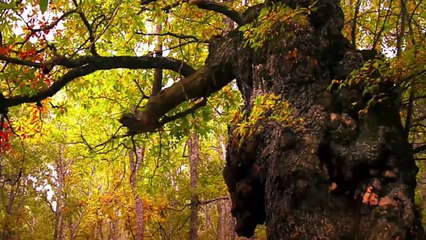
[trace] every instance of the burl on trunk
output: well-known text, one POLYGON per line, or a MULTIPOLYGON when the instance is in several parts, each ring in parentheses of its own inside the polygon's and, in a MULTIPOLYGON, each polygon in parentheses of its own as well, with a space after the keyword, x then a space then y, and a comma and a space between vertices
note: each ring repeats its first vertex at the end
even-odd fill
MULTIPOLYGON (((390 79, 379 82, 374 91, 368 91, 368 80, 358 80, 350 84, 345 81, 353 70, 361 67, 374 53, 355 50, 341 34, 344 20, 339 1, 333 0, 311 1, 271 1, 263 5, 250 8, 244 15, 245 23, 254 28, 262 28, 266 23, 262 22, 261 9, 266 7, 269 13, 277 12, 293 14, 291 18, 283 17, 270 26, 259 45, 250 45, 242 29, 230 34, 233 40, 220 40, 211 50, 208 65, 215 62, 215 56, 221 56, 232 47, 236 52, 232 68, 245 101, 244 113, 231 128, 224 176, 233 202, 232 213, 237 219, 236 231, 240 236, 253 236, 256 224, 267 223, 268 239, 424 239, 423 231, 414 202, 415 176, 418 170, 413 159, 411 149, 403 130, 399 113, 400 94, 390 79)), ((379 74, 376 70, 367 74, 379 74)))

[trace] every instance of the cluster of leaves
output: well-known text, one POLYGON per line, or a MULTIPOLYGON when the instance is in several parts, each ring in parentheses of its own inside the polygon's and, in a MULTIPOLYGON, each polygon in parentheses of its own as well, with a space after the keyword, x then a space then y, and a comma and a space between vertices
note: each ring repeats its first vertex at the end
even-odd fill
POLYGON ((374 49, 394 56, 403 51, 407 44, 412 44, 413 41, 421 46, 421 39, 424 38, 424 22, 426 6, 422 1, 400 1, 386 0, 365 2, 361 0, 346 0, 341 2, 344 11, 346 24, 344 24, 343 33, 357 48, 374 49))
MULTIPOLYGON (((14 225, 18 220, 30 223, 16 225, 14 235, 24 238, 50 236, 60 225, 55 219, 55 214, 60 214, 66 219, 67 237, 99 239, 114 232, 123 238, 130 238, 135 231, 136 219, 134 195, 140 197, 144 206, 145 231, 149 239, 161 239, 172 236, 176 239, 186 238, 188 223, 189 208, 186 204, 192 193, 197 193, 201 201, 217 198, 223 198, 227 192, 220 173, 224 161, 222 153, 217 150, 225 141, 227 112, 233 110, 235 106, 230 102, 241 100, 231 85, 208 100, 208 106, 173 124, 167 125, 158 133, 133 137, 137 146, 144 146, 146 150, 143 164, 137 174, 137 185, 134 190, 128 180, 132 172, 129 168, 128 152, 134 148, 129 138, 113 138, 119 129, 118 116, 131 105, 137 106, 143 92, 150 92, 150 72, 142 73, 137 71, 111 70, 107 77, 115 81, 105 81, 104 72, 98 72, 75 82, 72 89, 65 89, 57 95, 38 104, 23 105, 12 109, 10 114, 14 119, 15 132, 21 136, 12 145, 18 155, 9 155, 7 161, 10 165, 2 165, 4 170, 18 176, 20 169, 18 159, 23 158, 21 178, 18 182, 27 182, 30 178, 33 183, 18 185, 22 194, 15 197, 16 201, 22 201, 24 205, 13 204, 12 216, 6 215, 0 219, 2 226, 14 225), (194 128, 202 137, 200 150, 202 157, 199 169, 200 175, 199 186, 196 190, 189 187, 189 169, 185 143, 190 128, 194 128), (59 184, 58 176, 61 171, 61 166, 65 166, 63 185, 59 184), (37 234, 30 229, 41 229, 37 234), (26 149, 20 149, 19 144, 23 144, 26 149), (165 232, 160 235, 159 228, 165 232), (61 144, 64 150, 61 154, 61 144)), ((204 211, 209 211, 209 215, 200 212, 200 218, 204 216, 214 222, 218 222, 218 213, 216 207, 226 201, 225 199, 202 207, 204 211)), ((200 239, 212 239, 216 231, 208 225, 200 224, 200 239)), ((6 199, 14 195, 14 189, 4 188, 3 193, 6 199)), ((0 206, 0 214, 6 213, 7 206, 0 206)), ((171 76, 167 71, 164 76, 171 76)), ((183 109, 187 106, 178 106, 183 109)))
MULTIPOLYGON (((343 80, 332 80, 328 88, 329 92, 333 88, 337 86, 337 90, 339 91, 343 88, 358 89, 362 91, 362 95, 363 99, 369 99, 365 106, 361 111, 365 113, 372 106, 377 102, 381 102, 390 95, 385 91, 390 89, 395 87, 397 83, 392 76, 393 70, 389 68, 389 63, 387 63, 385 59, 381 58, 377 58, 372 60, 367 61, 362 67, 351 72, 347 79, 343 80), (388 87, 389 89, 383 89, 388 87)), ((362 103, 356 101, 351 103, 352 107, 358 106, 362 103)))
POLYGON ((11 149, 11 146, 9 140, 13 133, 11 128, 7 122, 3 120, 2 121, 0 125, 0 156, 5 153, 11 149))
POLYGON ((292 33, 299 31, 303 31, 304 27, 308 25, 308 15, 313 8, 312 7, 306 8, 300 7, 293 9, 281 3, 275 3, 270 6, 266 6, 262 8, 259 15, 256 20, 248 24, 242 26, 239 30, 243 32, 244 42, 245 46, 255 49, 261 48, 266 42, 273 40, 278 36, 285 32, 292 33))
POLYGON ((390 72, 389 65, 382 59, 377 58, 372 60, 367 61, 362 67, 353 71, 346 80, 345 79, 339 87, 349 86, 347 87, 355 88, 359 86, 363 86, 363 96, 370 95, 378 94, 381 92, 380 85, 390 77, 390 72))
POLYGON ((426 71, 426 66, 421 63, 426 63, 426 43, 426 37, 423 42, 412 46, 407 46, 404 52, 399 56, 390 60, 390 67, 387 71, 397 83, 399 83, 402 85, 406 85, 412 81, 424 82, 424 78, 422 78, 426 71))
POLYGON ((240 113, 236 113, 233 121, 236 126, 235 130, 235 134, 241 138, 240 142, 241 144, 246 137, 251 137, 260 132, 264 129, 266 123, 272 122, 277 123, 283 127, 302 128, 305 119, 300 118, 296 118, 293 116, 291 107, 289 103, 285 101, 283 101, 281 96, 272 93, 270 94, 266 94, 258 95, 254 101, 250 114, 248 115, 244 112, 240 113))

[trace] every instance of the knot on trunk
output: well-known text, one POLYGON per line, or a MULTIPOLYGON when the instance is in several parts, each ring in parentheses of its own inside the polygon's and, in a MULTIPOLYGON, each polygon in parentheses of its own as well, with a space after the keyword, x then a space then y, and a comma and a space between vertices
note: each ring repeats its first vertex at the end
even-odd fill
MULTIPOLYGON (((346 198, 350 201, 358 202, 368 217, 362 220, 364 229, 372 229, 370 233, 363 233, 369 235, 383 234, 383 230, 377 228, 377 221, 397 226, 396 231, 413 226, 415 219, 415 211, 412 202, 412 194, 409 190, 415 185, 415 177, 417 169, 412 158, 410 145, 405 137, 398 110, 399 90, 390 80, 381 76, 379 69, 374 67, 373 62, 371 66, 362 69, 369 69, 351 75, 347 80, 338 82, 336 86, 331 85, 331 91, 332 99, 327 108, 329 112, 325 133, 318 147, 318 156, 322 166, 329 176, 330 180, 330 191, 333 195, 346 198), (390 217, 395 214, 405 216, 403 221, 390 217)), ((353 66, 361 67, 364 56, 360 53, 352 51, 346 55, 339 65, 338 71, 343 76, 348 76, 353 66)))
POLYGON ((264 167, 256 161, 259 143, 259 138, 255 136, 249 139, 242 139, 234 135, 230 139, 227 152, 227 160, 226 165, 223 171, 224 178, 231 196, 232 204, 231 214, 237 219, 236 229, 237 235, 248 237, 252 236, 257 225, 264 223, 265 219, 264 192, 264 167))

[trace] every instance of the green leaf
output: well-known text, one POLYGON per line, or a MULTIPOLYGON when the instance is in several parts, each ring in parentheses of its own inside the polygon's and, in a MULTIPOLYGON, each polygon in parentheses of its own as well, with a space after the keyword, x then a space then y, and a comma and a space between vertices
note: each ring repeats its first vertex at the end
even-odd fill
POLYGON ((14 4, 12 3, 7 3, 9 4, 3 3, 0 2, 0 10, 12 9, 14 8, 14 4))
POLYGON ((39 6, 42 13, 44 13, 47 9, 49 2, 49 0, 40 0, 39 2, 39 6))

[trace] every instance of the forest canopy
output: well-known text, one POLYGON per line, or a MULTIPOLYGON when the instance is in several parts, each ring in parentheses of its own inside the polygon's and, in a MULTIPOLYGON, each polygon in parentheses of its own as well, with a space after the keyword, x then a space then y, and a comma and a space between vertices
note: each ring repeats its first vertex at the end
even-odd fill
MULTIPOLYGON (((2 239, 235 239, 237 235, 249 237, 254 234, 257 239, 281 239, 273 230, 285 232, 290 239, 315 235, 308 231, 290 234, 292 226, 303 226, 303 219, 319 217, 305 212, 344 208, 336 202, 353 204, 355 213, 376 208, 403 205, 415 201, 412 209, 403 209, 398 224, 404 231, 392 226, 383 239, 422 231, 417 212, 426 209, 425 171, 426 149, 426 18, 426 5, 422 0, 324 1, 189 0, 93 1, 34 0, 24 1, 2 0, 0 4, 0 233, 2 239), (288 193, 291 185, 291 204, 285 205, 286 199, 274 199, 274 193, 288 193), (276 175, 273 171, 282 167, 277 156, 283 156, 289 166, 276 175), (360 147, 373 156, 355 156, 360 147), (275 219, 274 206, 281 214, 275 219), (401 194, 397 189, 412 188, 401 194), (278 221, 287 226, 280 230, 278 221), (324 196, 324 201, 311 199, 324 196), (306 161, 297 157, 305 155, 306 161)), ((336 216, 328 216, 319 236, 344 237, 346 233, 335 220, 336 216)), ((377 219, 363 221, 362 217, 349 224, 368 228, 377 219)), ((375 234, 361 230, 359 237, 375 234)))

